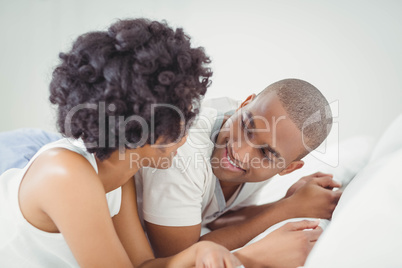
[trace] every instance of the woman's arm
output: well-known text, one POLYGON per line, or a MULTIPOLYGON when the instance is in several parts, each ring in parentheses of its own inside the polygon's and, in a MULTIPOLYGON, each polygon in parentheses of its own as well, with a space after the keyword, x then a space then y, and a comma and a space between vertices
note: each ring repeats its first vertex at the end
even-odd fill
POLYGON ((122 200, 120 213, 113 217, 113 222, 117 233, 134 267, 142 267, 146 268, 161 267, 170 267, 174 268, 179 267, 235 267, 241 264, 227 249, 212 242, 203 242, 197 243, 185 250, 171 257, 155 259, 150 246, 142 228, 138 215, 136 200, 136 196, 134 180, 129 180, 122 188, 122 200))
POLYGON ((39 204, 40 209, 50 218, 62 234, 78 263, 82 267, 132 267, 131 262, 124 248, 117 235, 110 215, 103 185, 93 168, 85 158, 70 151, 56 151, 57 157, 49 153, 47 158, 38 157, 31 168, 36 164, 46 167, 38 169, 34 176, 40 176, 40 184, 37 188, 40 197, 39 204))
POLYGON ((122 196, 121 207, 119 213, 113 217, 113 223, 118 236, 126 251, 130 259, 132 264, 136 267, 148 260, 154 259, 154 255, 143 230, 138 214, 136 195, 134 180, 130 179, 126 184, 122 186, 122 196))

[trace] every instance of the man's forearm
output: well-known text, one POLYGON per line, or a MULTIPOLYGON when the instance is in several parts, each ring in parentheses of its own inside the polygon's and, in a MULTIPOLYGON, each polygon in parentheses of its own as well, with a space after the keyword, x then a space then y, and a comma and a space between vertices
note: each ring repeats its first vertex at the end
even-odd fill
POLYGON ((267 210, 268 208, 277 203, 278 202, 274 202, 272 203, 261 205, 256 205, 243 208, 236 211, 231 211, 225 214, 207 225, 208 228, 213 231, 219 229, 232 225, 233 225, 244 222, 244 221, 253 217, 267 210))
POLYGON ((271 226, 290 217, 291 213, 290 211, 291 205, 286 199, 284 199, 271 204, 263 206, 250 207, 248 211, 244 210, 243 217, 241 211, 236 212, 226 218, 221 224, 222 227, 211 232, 201 237, 200 240, 206 240, 215 242, 222 245, 231 250, 244 246, 248 242, 256 236, 264 231, 271 226))

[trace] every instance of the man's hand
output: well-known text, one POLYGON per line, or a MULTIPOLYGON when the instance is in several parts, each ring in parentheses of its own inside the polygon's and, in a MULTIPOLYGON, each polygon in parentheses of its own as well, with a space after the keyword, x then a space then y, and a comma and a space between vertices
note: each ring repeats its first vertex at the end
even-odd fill
POLYGON ((288 223, 271 233, 261 240, 245 247, 234 253, 243 263, 247 267, 292 267, 292 268, 304 265, 304 263, 309 253, 322 232, 321 227, 318 227, 319 221, 310 221, 304 220, 304 221, 288 223), (311 230, 302 231, 305 229, 313 229, 311 230))
POLYGON ((285 196, 285 198, 289 197, 297 190, 301 187, 306 183, 310 181, 315 178, 322 178, 327 177, 332 179, 334 175, 320 172, 316 172, 316 173, 303 177, 300 179, 289 188, 285 196))
POLYGON ((332 174, 316 173, 315 174, 308 176, 302 178, 289 189, 285 198, 291 205, 295 214, 292 216, 297 217, 312 217, 317 218, 330 219, 342 193, 341 190, 334 191, 331 189, 342 186, 339 183, 332 180, 332 174))

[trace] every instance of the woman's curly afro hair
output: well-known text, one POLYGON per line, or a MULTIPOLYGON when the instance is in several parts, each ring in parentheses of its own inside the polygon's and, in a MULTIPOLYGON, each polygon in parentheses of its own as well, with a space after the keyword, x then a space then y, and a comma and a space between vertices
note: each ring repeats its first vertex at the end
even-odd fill
POLYGON ((107 31, 89 32, 78 37, 69 53, 60 53, 61 62, 54 70, 50 87, 50 101, 58 106, 58 129, 65 136, 83 140, 89 153, 93 153, 101 160, 107 159, 113 151, 123 144, 126 149, 154 143, 160 137, 165 142, 172 142, 185 133, 198 111, 199 98, 206 93, 212 73, 207 66, 211 61, 205 54, 203 48, 191 48, 190 37, 185 34, 181 28, 174 30, 164 22, 150 21, 146 19, 120 20, 112 25, 107 31))

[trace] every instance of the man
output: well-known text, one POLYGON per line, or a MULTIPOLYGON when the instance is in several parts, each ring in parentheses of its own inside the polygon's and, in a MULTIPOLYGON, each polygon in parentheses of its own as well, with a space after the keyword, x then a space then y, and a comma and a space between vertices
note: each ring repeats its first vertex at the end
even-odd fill
POLYGON ((285 79, 270 85, 258 95, 250 95, 232 115, 227 114, 222 118, 214 109, 203 109, 196 122, 190 130, 187 143, 179 149, 174 166, 167 170, 142 169, 136 176, 137 193, 143 201, 143 217, 148 236, 157 256, 161 257, 173 255, 200 240, 210 240, 223 245, 232 250, 240 247, 272 225, 288 218, 303 217, 330 218, 342 192, 331 189, 341 186, 332 180, 332 175, 317 173, 305 178, 290 189, 286 198, 271 204, 256 206, 258 196, 269 178, 277 174, 284 175, 302 167, 304 163, 301 159, 325 140, 332 124, 332 116, 327 100, 315 87, 304 81, 296 79, 285 79), (207 225, 213 231, 201 236, 201 229, 207 225))

